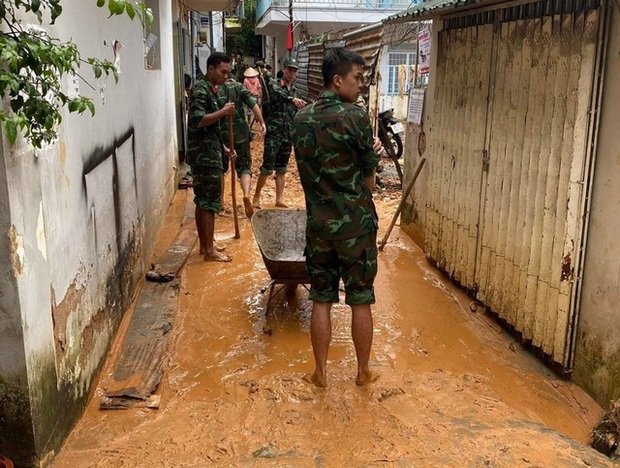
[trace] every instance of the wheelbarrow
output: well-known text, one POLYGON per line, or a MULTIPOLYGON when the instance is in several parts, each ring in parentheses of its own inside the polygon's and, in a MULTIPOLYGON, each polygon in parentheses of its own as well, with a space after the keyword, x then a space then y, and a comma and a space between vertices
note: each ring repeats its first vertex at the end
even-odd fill
POLYGON ((269 288, 269 293, 265 313, 269 313, 271 303, 274 297, 286 287, 288 293, 295 290, 300 284, 307 289, 310 282, 306 269, 304 252, 305 244, 306 213, 302 210, 278 209, 261 209, 254 214, 251 220, 254 236, 271 279, 270 283, 260 291, 264 293, 269 288))

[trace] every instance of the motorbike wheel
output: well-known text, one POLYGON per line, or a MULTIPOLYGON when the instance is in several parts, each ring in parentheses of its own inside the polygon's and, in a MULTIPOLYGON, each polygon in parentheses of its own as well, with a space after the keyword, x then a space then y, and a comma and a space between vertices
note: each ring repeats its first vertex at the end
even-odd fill
POLYGON ((391 138, 392 134, 389 130, 384 130, 379 132, 379 138, 386 152, 390 159, 394 159, 398 148, 397 147, 391 138))
POLYGON ((399 135, 395 134, 390 131, 387 132, 391 145, 394 151, 396 159, 400 159, 403 153, 403 147, 401 139, 399 135))

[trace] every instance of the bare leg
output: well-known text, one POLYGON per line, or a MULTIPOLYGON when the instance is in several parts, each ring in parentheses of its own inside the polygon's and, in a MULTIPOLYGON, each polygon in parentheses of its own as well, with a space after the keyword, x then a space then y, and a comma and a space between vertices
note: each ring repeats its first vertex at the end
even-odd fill
POLYGON ((276 196, 275 207, 289 208, 283 201, 283 197, 285 186, 285 173, 276 173, 276 196))
POLYGON ((313 305, 311 320, 311 339, 315 361, 315 372, 306 379, 318 387, 327 387, 326 374, 326 369, 328 353, 332 334, 330 313, 332 305, 331 303, 322 303, 314 302, 313 305))
POLYGON ((233 259, 227 256, 222 254, 215 248, 214 241, 215 213, 211 211, 202 211, 202 224, 203 234, 205 241, 205 248, 204 261, 212 261, 229 262, 233 259))
POLYGON ((196 205, 195 212, 195 220, 199 239, 199 243, 200 253, 204 254, 205 250, 206 240, 204 237, 204 231, 202 225, 202 210, 196 205))
MULTIPOLYGON (((199 237, 199 251, 201 255, 205 255, 205 250, 206 240, 204 237, 204 230, 202 226, 204 217, 203 214, 204 212, 196 205, 195 215, 195 219, 198 233, 199 237)), ((221 246, 214 243, 215 249, 219 252, 225 251, 225 246, 221 246)))
POLYGON ((240 183, 244 196, 248 196, 250 192, 251 180, 251 174, 243 173, 240 178, 240 183))
POLYGON ((264 186, 267 180, 268 176, 269 175, 260 174, 257 180, 257 182, 255 192, 252 203, 255 208, 259 208, 260 210, 260 203, 261 193, 264 186))
POLYGON ((243 194, 243 201, 245 213, 248 218, 252 217, 254 210, 249 198, 250 189, 251 183, 251 174, 247 174, 243 173, 240 178, 240 183, 242 188, 243 194))
POLYGON ((372 345, 373 333, 373 320, 370 304, 352 306, 352 336, 355 347, 358 365, 356 381, 356 385, 360 386, 364 386, 378 379, 379 375, 370 371, 369 366, 369 359, 372 345))

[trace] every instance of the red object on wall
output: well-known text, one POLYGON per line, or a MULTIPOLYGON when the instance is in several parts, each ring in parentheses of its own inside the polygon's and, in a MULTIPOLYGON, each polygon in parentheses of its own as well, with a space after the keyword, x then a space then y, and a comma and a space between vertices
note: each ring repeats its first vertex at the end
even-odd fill
POLYGON ((293 34, 292 25, 293 24, 289 23, 287 31, 287 38, 286 47, 288 51, 292 51, 293 49, 293 34))
POLYGON ((0 455, 0 468, 13 468, 14 465, 13 464, 10 460, 0 455))

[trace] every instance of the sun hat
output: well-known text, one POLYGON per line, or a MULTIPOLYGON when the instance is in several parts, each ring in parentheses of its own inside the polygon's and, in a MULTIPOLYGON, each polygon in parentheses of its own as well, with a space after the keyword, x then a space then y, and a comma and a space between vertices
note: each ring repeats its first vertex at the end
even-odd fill
POLYGON ((259 72, 253 68, 251 66, 244 71, 244 77, 255 77, 259 75, 259 72))

